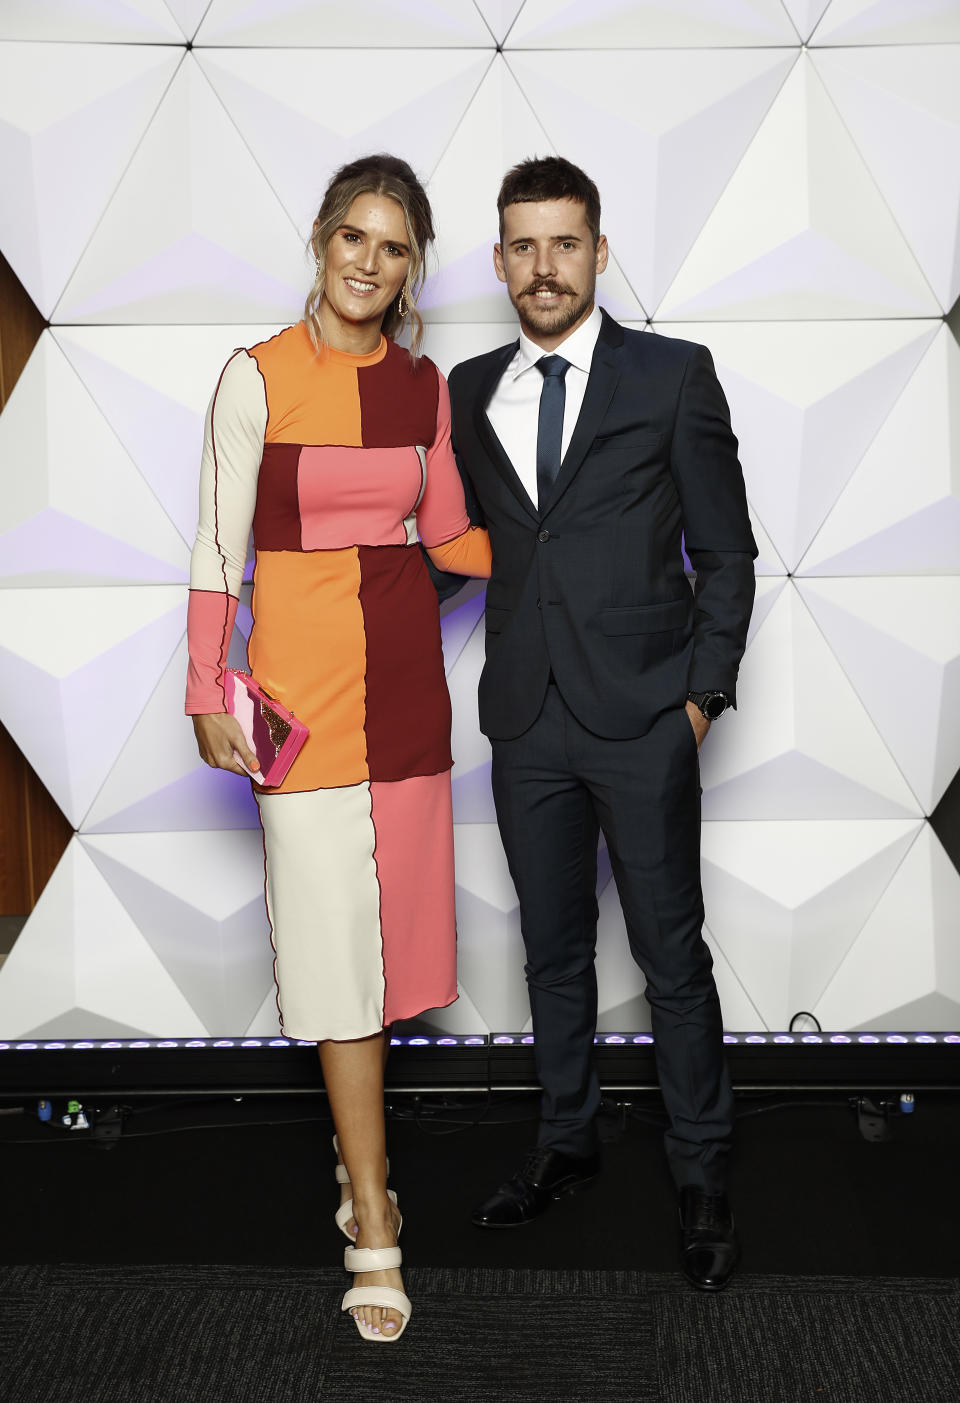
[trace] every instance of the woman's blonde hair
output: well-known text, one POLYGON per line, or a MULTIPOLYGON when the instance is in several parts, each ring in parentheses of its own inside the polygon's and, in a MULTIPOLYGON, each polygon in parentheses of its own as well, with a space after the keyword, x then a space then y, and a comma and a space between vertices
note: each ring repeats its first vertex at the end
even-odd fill
POLYGON ((415 359, 420 354, 424 327, 416 301, 425 281, 425 259, 428 246, 434 239, 432 211, 424 187, 406 161, 385 153, 379 153, 355 160, 338 169, 327 186, 308 246, 316 261, 316 277, 305 302, 304 318, 314 346, 320 347, 325 342, 319 313, 324 291, 326 253, 330 240, 343 223, 353 202, 359 195, 372 194, 393 199, 403 212, 410 249, 408 272, 399 296, 385 314, 381 329, 387 335, 394 338, 409 316, 411 337, 411 353, 415 359))

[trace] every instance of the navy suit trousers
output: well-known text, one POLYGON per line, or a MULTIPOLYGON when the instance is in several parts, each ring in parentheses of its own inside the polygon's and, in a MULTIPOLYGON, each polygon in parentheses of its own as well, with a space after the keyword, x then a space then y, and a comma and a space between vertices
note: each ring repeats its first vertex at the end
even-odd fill
POLYGON ((702 937, 703 909, 700 873, 700 788, 696 738, 683 707, 663 712, 645 736, 627 740, 602 738, 582 727, 551 682, 539 717, 521 737, 493 742, 492 784, 500 829, 519 900, 538 1074, 544 1093, 538 1143, 568 1154, 587 1155, 596 1148, 595 1116, 601 1096, 592 1053, 597 1017, 595 955, 598 912, 596 889, 599 832, 606 840, 633 956, 646 978, 660 1085, 670 1124, 664 1139, 671 1172, 678 1187, 691 1184, 713 1191, 723 1190, 732 1132, 733 1104, 722 1039, 721 1015, 709 951, 702 937))

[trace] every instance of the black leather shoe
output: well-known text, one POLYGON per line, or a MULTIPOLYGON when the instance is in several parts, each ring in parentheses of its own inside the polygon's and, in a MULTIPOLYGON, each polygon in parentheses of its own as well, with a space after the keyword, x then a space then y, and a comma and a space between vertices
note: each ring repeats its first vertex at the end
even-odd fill
POLYGON ((576 1191, 588 1185, 598 1174, 600 1166, 599 1154, 584 1156, 570 1156, 549 1148, 537 1148, 527 1154, 517 1174, 499 1187, 494 1194, 474 1210, 470 1218, 474 1225, 486 1228, 505 1228, 519 1226, 532 1220, 544 1212, 552 1201, 567 1193, 576 1191))
POLYGON ((682 1238, 681 1255, 682 1271, 694 1287, 706 1291, 717 1291, 726 1286, 737 1264, 739 1253, 734 1220, 727 1197, 724 1193, 711 1193, 694 1186, 685 1186, 680 1192, 680 1218, 682 1238))

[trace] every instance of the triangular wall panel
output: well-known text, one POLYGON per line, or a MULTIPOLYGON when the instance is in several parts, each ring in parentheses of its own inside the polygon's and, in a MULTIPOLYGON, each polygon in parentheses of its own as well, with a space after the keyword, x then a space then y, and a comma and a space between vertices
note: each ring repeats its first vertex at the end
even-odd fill
POLYGON ((182 49, 151 45, 34 43, 0 44, 0 159, 4 172, 4 198, 0 208, 0 247, 39 309, 48 319, 184 55, 182 49))
POLYGON ((123 588, 0 590, 0 716, 68 819, 78 828, 184 631, 186 589, 179 586, 147 586, 123 588))
POLYGON ((593 0, 570 0, 559 7, 554 0, 527 0, 509 34, 506 47, 532 49, 647 49, 737 46, 796 45, 797 35, 778 0, 684 0, 684 4, 667 3, 663 0, 606 0, 602 5, 593 0))
POLYGON ((193 323, 295 320, 301 311, 308 280, 307 262, 299 235, 192 56, 188 54, 56 308, 55 320, 97 323, 193 323), (156 190, 164 191, 163 203, 157 205, 156 190))
POLYGON ((825 992, 812 1009, 824 1029, 957 1029, 960 1025, 960 945, 956 937, 956 920, 960 902, 960 876, 927 824, 876 905, 825 992))
POLYGON ((356 102, 356 72, 339 52, 304 49, 250 50, 199 49, 197 60, 303 238, 307 239, 322 198, 326 176, 345 162, 374 151, 391 150, 402 131, 402 156, 427 181, 459 124, 490 63, 492 52, 479 50, 420 50, 407 53, 404 61, 422 76, 415 86, 396 83, 396 51, 372 49, 364 55, 365 80, 370 91, 362 104, 356 102), (310 171, 304 169, 303 152, 311 152, 310 171))
POLYGON ((825 50, 816 53, 812 60, 943 308, 947 312, 960 293, 960 47, 939 45, 825 50))
MULTIPOLYGON (((350 5, 312 0, 212 0, 195 39, 198 46, 220 45, 261 47, 282 46, 326 48, 346 47, 363 50, 375 46, 396 49, 423 47, 492 47, 490 33, 472 0, 431 0, 431 4, 399 5, 388 0, 356 0, 350 5)), ((406 59, 397 59, 397 76, 403 72, 400 66, 406 59)))
POLYGON ((794 320, 936 315, 940 308, 863 161, 806 55, 793 69, 758 134, 718 202, 655 315, 664 319, 794 320))
POLYGON ((740 667, 737 713, 716 724, 700 749, 705 819, 757 819, 890 818, 920 814, 920 807, 864 707, 804 605, 792 583, 784 589, 758 629, 740 667))
POLYGON ((79 839, 73 839, 0 971, 0 1028, 5 1038, 41 1035, 77 1038, 96 1036, 204 1036, 207 1031, 107 882, 98 872, 79 839))
POLYGON ((943 575, 960 571, 960 431, 952 407, 960 402, 960 349, 947 327, 941 326, 934 340, 800 564, 801 575, 926 573, 943 575))
POLYGON ((906 856, 922 825, 916 822, 877 821, 847 822, 822 821, 805 823, 705 823, 702 842, 704 895, 712 935, 730 962, 768 1028, 787 1028, 794 1013, 814 1006, 821 997, 866 920, 906 856))
POLYGON ((54 330, 54 337, 86 387, 90 396, 181 534, 184 543, 191 548, 196 532, 204 417, 222 369, 237 347, 255 345, 281 329, 275 325, 198 327, 156 326, 62 327, 54 330))
POLYGON ((11 466, 10 480, 0 500, 0 585, 78 585, 187 582, 190 551, 50 333, 45 332, 37 346, 0 418, 0 457, 11 466))
POLYGON ((815 46, 839 46, 953 43, 960 42, 960 11, 955 0, 832 0, 811 41, 815 46))
POLYGON ((789 570, 795 569, 934 338, 937 324, 928 320, 894 320, 881 322, 733 323, 657 323, 657 330, 709 345, 730 404, 750 503, 789 570))
POLYGON ((927 814, 932 812, 960 765, 960 574, 948 577, 904 576, 809 580, 797 583, 801 595, 927 814))
POLYGON ((136 0, 95 0, 94 4, 81 0, 4 0, 0 15, 0 42, 18 40, 49 42, 58 41, 106 44, 130 43, 151 44, 175 43, 184 36, 180 28, 173 20, 177 10, 188 11, 206 0, 136 0))
POLYGON ((645 307, 656 308, 795 61, 794 51, 761 50, 569 53, 509 53, 508 64, 556 150, 586 169, 602 191, 602 226, 625 274, 645 307), (596 133, 612 122, 618 133, 617 141, 597 143, 596 133))

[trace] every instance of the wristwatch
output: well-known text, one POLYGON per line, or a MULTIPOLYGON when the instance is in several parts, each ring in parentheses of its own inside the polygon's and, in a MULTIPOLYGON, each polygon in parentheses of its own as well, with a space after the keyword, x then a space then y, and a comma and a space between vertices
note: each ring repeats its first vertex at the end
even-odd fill
POLYGON ((710 690, 701 692, 689 691, 686 698, 695 704, 707 720, 712 721, 720 717, 730 704, 730 700, 725 692, 718 690, 710 690))

